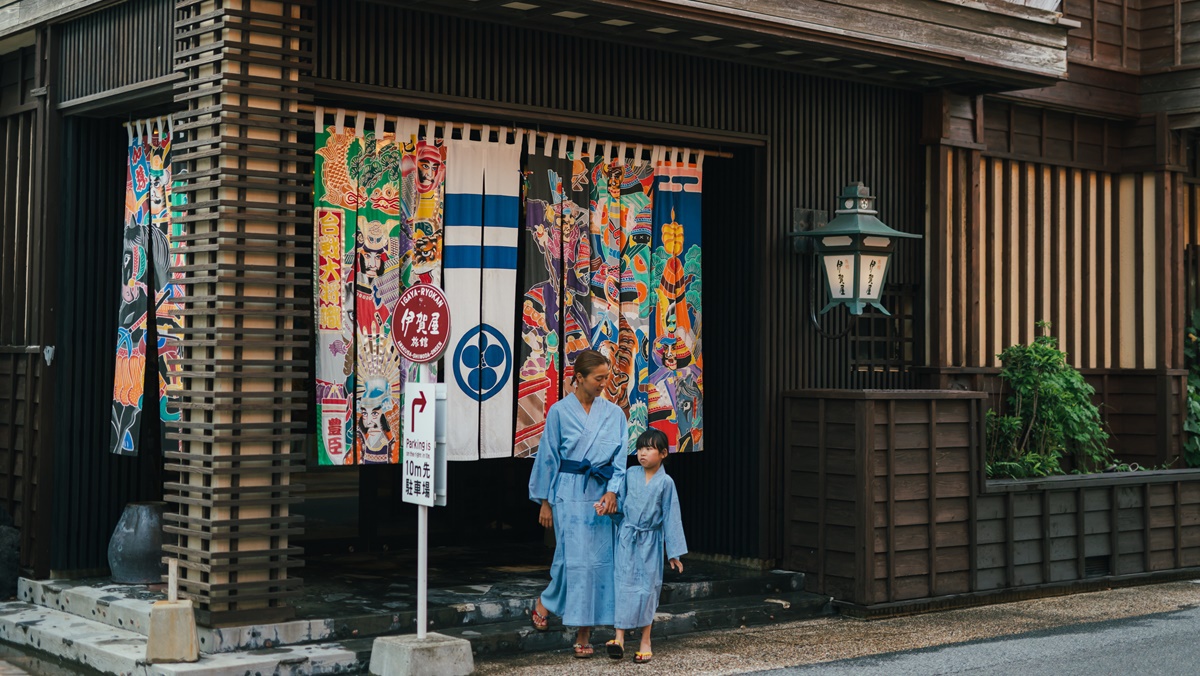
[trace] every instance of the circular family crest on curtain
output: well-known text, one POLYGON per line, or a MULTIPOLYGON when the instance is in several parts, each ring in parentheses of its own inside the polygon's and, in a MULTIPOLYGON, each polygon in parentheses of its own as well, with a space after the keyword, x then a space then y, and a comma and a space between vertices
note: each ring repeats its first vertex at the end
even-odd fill
POLYGON ((454 351, 453 366, 456 380, 460 389, 473 398, 478 397, 478 401, 485 401, 504 389, 509 380, 512 368, 512 353, 507 340, 500 331, 488 324, 481 324, 467 332, 460 340, 454 351))

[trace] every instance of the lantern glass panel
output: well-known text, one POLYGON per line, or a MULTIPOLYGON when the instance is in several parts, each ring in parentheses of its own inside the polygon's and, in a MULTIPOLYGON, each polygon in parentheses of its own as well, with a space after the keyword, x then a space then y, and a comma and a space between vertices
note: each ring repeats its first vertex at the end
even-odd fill
POLYGON ((861 255, 860 260, 859 298, 868 301, 878 301, 881 295, 886 272, 890 256, 885 254, 883 255, 861 255))
POLYGON ((833 236, 831 237, 824 237, 821 241, 825 247, 838 247, 849 246, 853 244, 853 239, 848 236, 833 236))
POLYGON ((890 238, 875 236, 868 236, 863 239, 863 245, 867 247, 878 248, 887 248, 890 244, 890 238))
POLYGON ((825 267, 830 295, 834 299, 848 299, 854 297, 854 271, 855 255, 851 253, 837 255, 829 254, 822 256, 825 267))

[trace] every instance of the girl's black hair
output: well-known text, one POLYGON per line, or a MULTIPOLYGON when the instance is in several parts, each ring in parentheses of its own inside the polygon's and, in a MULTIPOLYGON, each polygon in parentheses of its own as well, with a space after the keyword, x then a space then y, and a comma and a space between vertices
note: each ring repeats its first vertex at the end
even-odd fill
POLYGON ((639 436, 636 442, 636 448, 646 447, 647 446, 655 448, 664 453, 669 452, 668 437, 661 431, 654 428, 649 428, 639 436))

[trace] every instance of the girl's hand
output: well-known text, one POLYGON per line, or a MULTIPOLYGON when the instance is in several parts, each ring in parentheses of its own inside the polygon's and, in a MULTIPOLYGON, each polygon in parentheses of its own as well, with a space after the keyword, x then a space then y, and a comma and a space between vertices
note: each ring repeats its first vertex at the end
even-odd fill
POLYGON ((538 520, 539 524, 545 528, 553 528, 553 516, 551 507, 547 501, 543 501, 540 510, 538 520))
POLYGON ((609 515, 615 513, 617 510, 617 499, 615 493, 611 492, 606 492, 601 499, 600 502, 603 512, 597 512, 601 515, 609 515))
POLYGON ((598 501, 598 502, 594 503, 593 506, 598 516, 603 516, 603 507, 602 503, 598 501))
POLYGON ((683 565, 679 558, 673 558, 669 560, 669 564, 672 569, 676 570, 680 573, 684 572, 683 571, 683 565))

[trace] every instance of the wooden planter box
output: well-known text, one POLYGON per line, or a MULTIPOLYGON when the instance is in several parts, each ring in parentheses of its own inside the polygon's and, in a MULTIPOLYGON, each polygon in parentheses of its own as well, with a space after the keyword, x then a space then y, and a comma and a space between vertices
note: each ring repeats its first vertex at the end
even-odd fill
POLYGON ((983 464, 985 393, 957 391, 850 391, 816 390, 785 394, 785 566, 806 572, 809 590, 828 595, 863 612, 890 612, 1013 592, 1042 595, 1145 577, 1195 572, 1200 563, 1200 469, 1057 477, 1030 481, 986 481, 983 464))

